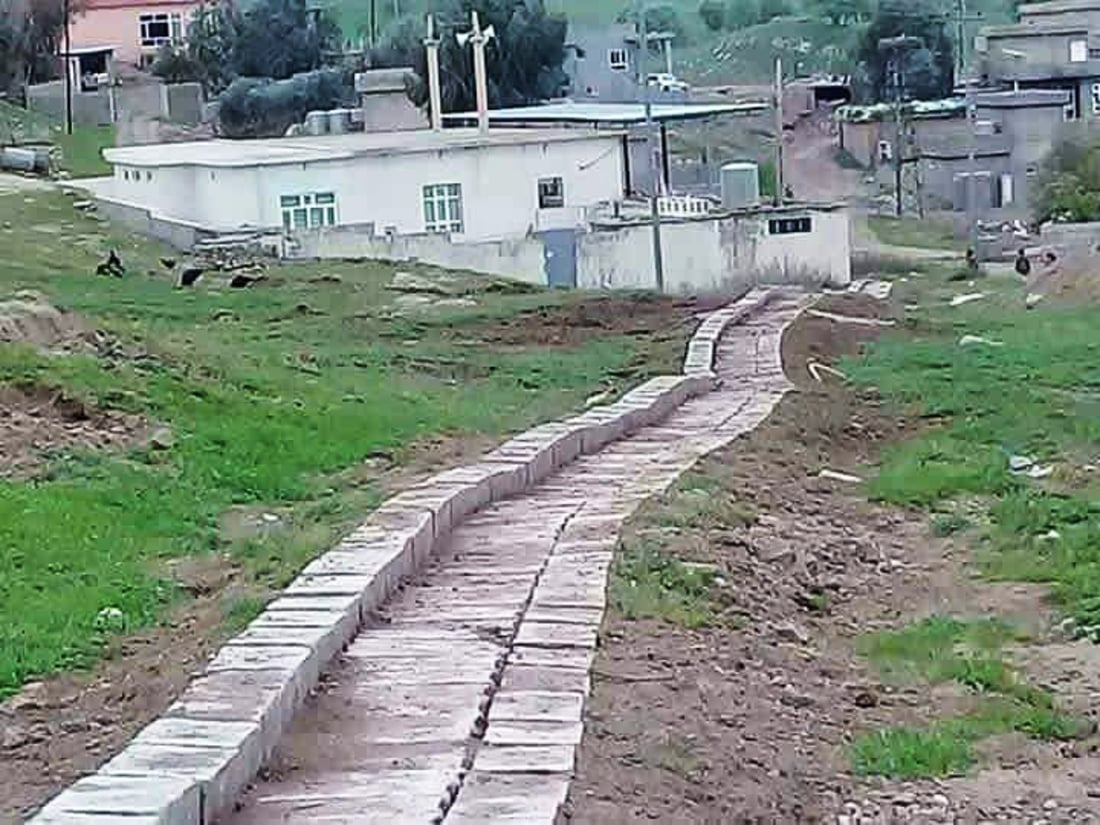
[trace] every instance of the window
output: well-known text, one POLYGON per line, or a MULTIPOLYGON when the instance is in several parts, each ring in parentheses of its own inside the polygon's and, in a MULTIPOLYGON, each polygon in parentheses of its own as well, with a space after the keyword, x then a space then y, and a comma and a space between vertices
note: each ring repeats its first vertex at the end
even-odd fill
POLYGON ((1094 116, 1100 116, 1100 83, 1093 83, 1091 87, 1091 91, 1092 111, 1094 116))
POLYGON ((996 205, 1001 208, 1012 206, 1015 202, 1014 181, 1013 177, 1011 173, 1002 173, 999 178, 996 205))
POLYGON ((769 220, 769 235, 806 234, 812 232, 812 219, 809 217, 795 218, 775 219, 769 220))
POLYGON ((563 182, 561 177, 542 178, 538 182, 539 209, 559 208, 564 207, 564 189, 563 182))
POLYGON ((141 46, 146 47, 157 47, 180 41, 182 34, 182 22, 180 13, 154 13, 140 15, 139 19, 141 46))
POLYGON ((893 158, 893 148, 891 142, 884 140, 880 140, 878 146, 878 154, 879 162, 890 162, 893 158))
POLYGON ((460 233, 464 232, 461 183, 427 185, 423 187, 424 214, 426 231, 444 233, 460 233))
POLYGON ((611 69, 617 71, 624 71, 628 69, 629 65, 628 58, 628 54, 626 49, 616 48, 618 49, 610 49, 608 53, 608 61, 611 69))
POLYGON ((336 222, 336 199, 334 193, 313 193, 311 194, 280 196, 280 207, 282 215, 282 223, 285 230, 299 230, 329 226, 334 226, 336 222))
POLYGON ((1087 62, 1089 58, 1088 40, 1084 38, 1079 39, 1073 39, 1069 41, 1069 61, 1072 63, 1080 63, 1087 62))

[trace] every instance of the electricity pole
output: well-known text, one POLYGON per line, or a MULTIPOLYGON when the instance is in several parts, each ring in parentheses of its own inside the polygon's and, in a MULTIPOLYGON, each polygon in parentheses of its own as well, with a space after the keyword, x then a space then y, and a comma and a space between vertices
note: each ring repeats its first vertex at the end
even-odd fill
POLYGON ((650 200, 653 237, 653 246, 655 285, 658 292, 664 292, 664 273, 660 218, 658 197, 660 185, 658 168, 656 162, 656 141, 652 111, 651 90, 647 75, 648 41, 645 0, 639 0, 637 7, 639 39, 638 56, 638 72, 643 89, 646 146, 652 189, 650 200))
POLYGON ((65 70, 66 130, 68 135, 73 135, 73 108, 71 36, 70 15, 70 5, 69 0, 64 0, 63 6, 65 49, 65 70))
POLYGON ((776 189, 774 197, 774 204, 779 207, 783 204, 785 188, 783 113, 783 105, 784 91, 782 61, 782 57, 776 57, 775 72, 774 97, 775 102, 776 178, 776 189))
POLYGON ((894 90, 895 137, 893 151, 893 157, 895 177, 895 208, 897 217, 901 217, 903 213, 903 124, 902 109, 904 80, 903 61, 906 50, 920 48, 925 44, 921 38, 902 35, 901 36, 879 39, 878 46, 880 53, 890 53, 891 59, 894 90))

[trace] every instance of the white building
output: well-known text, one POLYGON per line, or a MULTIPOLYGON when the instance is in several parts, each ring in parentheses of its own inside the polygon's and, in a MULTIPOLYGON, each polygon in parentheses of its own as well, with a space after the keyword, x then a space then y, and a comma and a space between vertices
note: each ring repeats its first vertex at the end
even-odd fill
POLYGON ((460 243, 525 236, 531 232, 574 227, 583 222, 586 209, 621 198, 625 186, 620 133, 589 130, 495 130, 483 135, 472 129, 349 134, 242 141, 223 140, 107 149, 103 155, 114 168, 113 176, 90 183, 98 199, 114 214, 147 224, 158 236, 171 238, 180 232, 221 233, 251 230, 290 232, 327 227, 360 227, 364 233, 386 237, 442 232, 460 243))

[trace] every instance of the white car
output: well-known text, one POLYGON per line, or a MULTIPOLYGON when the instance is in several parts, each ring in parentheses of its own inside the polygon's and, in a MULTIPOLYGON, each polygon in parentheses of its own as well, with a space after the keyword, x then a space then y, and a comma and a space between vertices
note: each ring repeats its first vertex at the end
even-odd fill
POLYGON ((647 76, 647 84, 660 90, 666 92, 685 92, 689 90, 689 84, 677 78, 675 75, 667 73, 654 73, 647 76))

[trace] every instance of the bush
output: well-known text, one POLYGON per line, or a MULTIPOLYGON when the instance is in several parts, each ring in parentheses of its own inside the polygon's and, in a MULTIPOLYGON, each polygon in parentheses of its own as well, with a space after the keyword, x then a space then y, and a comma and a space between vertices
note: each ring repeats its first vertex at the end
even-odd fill
POLYGON ((219 117, 223 133, 229 137, 246 137, 281 136, 290 125, 301 122, 309 111, 337 108, 351 103, 354 96, 353 86, 342 71, 334 69, 321 69, 295 75, 288 79, 275 81, 264 78, 237 78, 219 98, 219 117))
POLYGON ((705 26, 711 31, 719 31, 724 28, 726 21, 726 7, 722 0, 703 0, 698 9, 698 13, 705 26))
POLYGON ((1075 131, 1064 136, 1053 148, 1043 164, 1039 182, 1039 194, 1036 204, 1036 217, 1041 222, 1052 220, 1063 222, 1090 222, 1100 220, 1100 138, 1093 137, 1084 131, 1075 131))
POLYGON ((186 50, 174 48, 170 46, 164 46, 159 51, 155 61, 151 68, 153 74, 168 83, 200 82, 203 78, 203 72, 201 66, 190 56, 186 50))

